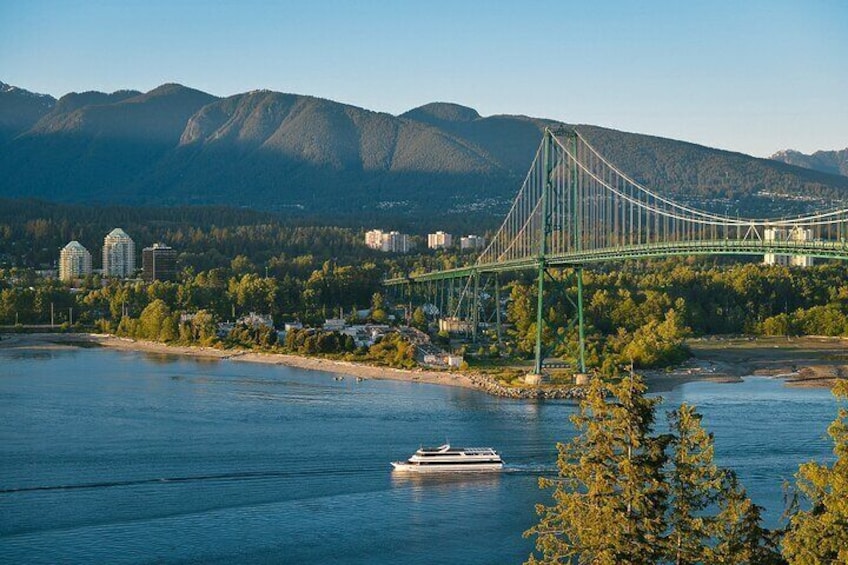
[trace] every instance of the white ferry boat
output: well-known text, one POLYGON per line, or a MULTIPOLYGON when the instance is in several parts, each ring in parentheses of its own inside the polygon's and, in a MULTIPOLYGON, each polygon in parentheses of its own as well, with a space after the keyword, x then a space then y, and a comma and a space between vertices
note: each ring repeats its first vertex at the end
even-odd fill
POLYGON ((493 448, 485 447, 452 448, 449 443, 436 447, 421 447, 406 461, 391 462, 394 470, 404 472, 435 472, 497 471, 503 469, 503 462, 500 455, 493 448))

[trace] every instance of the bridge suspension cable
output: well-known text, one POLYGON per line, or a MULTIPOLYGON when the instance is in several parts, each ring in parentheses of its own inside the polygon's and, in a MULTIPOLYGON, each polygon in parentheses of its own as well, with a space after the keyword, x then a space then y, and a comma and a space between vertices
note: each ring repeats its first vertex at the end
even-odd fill
POLYGON ((761 252, 813 253, 819 256, 842 256, 848 234, 848 207, 790 218, 758 219, 727 216, 697 209, 674 201, 643 186, 621 171, 602 155, 576 129, 556 133, 547 131, 515 200, 501 226, 476 262, 478 267, 525 261, 542 256, 549 260, 567 262, 569 258, 577 262, 616 257, 616 250, 645 253, 648 248, 662 248, 666 254, 697 253, 701 250, 745 254, 761 252))

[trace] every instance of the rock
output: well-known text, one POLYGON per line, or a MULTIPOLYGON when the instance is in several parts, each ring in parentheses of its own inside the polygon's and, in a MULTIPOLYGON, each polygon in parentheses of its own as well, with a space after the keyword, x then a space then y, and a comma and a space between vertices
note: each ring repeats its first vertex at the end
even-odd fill
POLYGON ((518 399, 579 399, 585 397, 585 387, 573 385, 565 386, 551 386, 541 387, 537 386, 519 387, 506 387, 488 376, 479 374, 471 374, 468 378, 477 388, 493 396, 518 399))

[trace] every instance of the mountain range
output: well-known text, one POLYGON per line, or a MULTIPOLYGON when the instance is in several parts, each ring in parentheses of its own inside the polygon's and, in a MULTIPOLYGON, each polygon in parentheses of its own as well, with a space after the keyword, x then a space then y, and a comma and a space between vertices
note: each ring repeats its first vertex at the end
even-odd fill
MULTIPOLYGON (((450 103, 430 103, 397 116, 309 96, 258 90, 221 98, 177 84, 166 84, 145 93, 134 91, 69 93, 57 99, 0 83, 0 197, 41 199, 60 202, 162 205, 187 204, 223 204, 269 210, 348 216, 364 213, 502 215, 520 186, 546 127, 559 125, 554 120, 516 115, 481 116, 473 109, 450 103)), ((785 211, 821 201, 848 200, 848 177, 673 140, 578 124, 579 131, 615 165, 640 182, 677 198, 726 210, 733 206, 785 211)))
POLYGON ((771 159, 794 165, 827 173, 839 175, 848 176, 848 148, 840 150, 822 151, 817 151, 809 155, 790 149, 777 152, 770 157, 771 159))

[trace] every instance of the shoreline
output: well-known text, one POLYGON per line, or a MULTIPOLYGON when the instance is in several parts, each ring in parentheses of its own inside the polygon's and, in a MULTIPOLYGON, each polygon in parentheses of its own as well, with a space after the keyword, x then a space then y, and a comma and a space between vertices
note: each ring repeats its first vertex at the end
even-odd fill
MULTIPOLYGON (((688 382, 705 381, 733 383, 740 382, 743 376, 762 376, 783 379, 788 387, 831 387, 837 379, 848 378, 848 340, 837 338, 719 338, 694 339, 690 344, 693 356, 680 366, 667 370, 640 370, 651 393, 668 391, 688 382)), ((192 358, 277 365, 344 375, 362 379, 392 380, 450 386, 479 390, 495 396, 517 398, 578 398, 583 388, 569 385, 542 387, 506 387, 487 375, 474 372, 455 372, 384 367, 355 362, 279 353, 263 353, 246 350, 225 350, 209 347, 171 345, 104 334, 74 333, 35 333, 31 334, 3 334, 0 349, 51 349, 101 347, 159 355, 171 355, 192 358)))
POLYGON ((169 345, 163 343, 119 337, 107 334, 68 333, 64 334, 5 334, 0 342, 0 349, 12 347, 23 349, 57 349, 79 347, 100 347, 159 355, 171 355, 191 358, 279 365, 296 368, 342 374, 365 379, 399 380, 468 388, 478 388, 467 375, 458 372, 413 370, 377 366, 345 361, 278 353, 263 353, 246 350, 225 350, 209 347, 169 345))
POLYGON ((711 364, 715 374, 735 378, 747 375, 781 378, 788 387, 811 387, 830 388, 839 380, 848 378, 848 338, 811 336, 798 337, 713 337, 696 339, 689 342, 694 359, 711 364))

